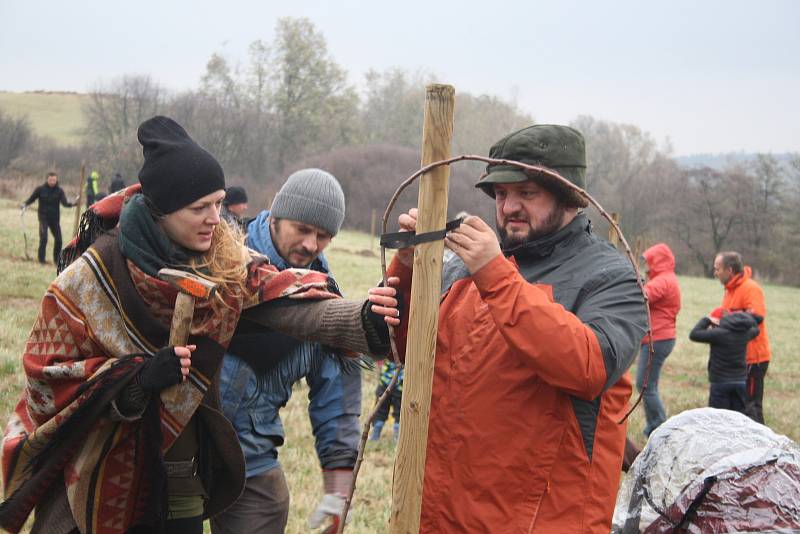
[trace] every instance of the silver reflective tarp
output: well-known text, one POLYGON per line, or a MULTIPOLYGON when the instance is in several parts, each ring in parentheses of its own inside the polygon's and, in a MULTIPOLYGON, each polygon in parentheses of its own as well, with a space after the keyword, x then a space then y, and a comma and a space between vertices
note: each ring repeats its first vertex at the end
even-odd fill
POLYGON ((737 412, 710 408, 703 408, 686 411, 668 420, 655 431, 625 477, 619 490, 612 528, 614 534, 677 532, 698 533, 735 533, 800 532, 800 448, 798 444, 737 412))

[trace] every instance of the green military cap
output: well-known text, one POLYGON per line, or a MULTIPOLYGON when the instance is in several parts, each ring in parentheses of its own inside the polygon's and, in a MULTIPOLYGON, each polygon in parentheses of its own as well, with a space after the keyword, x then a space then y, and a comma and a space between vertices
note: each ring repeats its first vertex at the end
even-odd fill
MULTIPOLYGON (((559 125, 534 125, 509 134, 491 147, 489 157, 495 159, 504 159, 518 161, 522 163, 546 167, 556 172, 580 188, 585 188, 585 173, 586 167, 585 144, 582 134, 573 128, 559 125)), ((559 195, 564 203, 573 207, 585 207, 589 204, 584 198, 555 179, 542 174, 537 176, 526 173, 523 169, 509 165, 488 165, 485 174, 476 185, 494 199, 493 183, 516 183, 533 180, 559 195)))

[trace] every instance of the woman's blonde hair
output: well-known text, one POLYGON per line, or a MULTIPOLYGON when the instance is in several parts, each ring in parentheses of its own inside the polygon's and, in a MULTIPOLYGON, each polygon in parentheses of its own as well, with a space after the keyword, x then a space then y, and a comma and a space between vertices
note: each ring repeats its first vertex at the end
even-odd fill
POLYGON ((230 224, 222 217, 213 232, 211 246, 208 251, 203 254, 200 260, 193 262, 191 266, 198 274, 220 285, 216 294, 224 304, 226 297, 236 297, 244 294, 249 260, 249 254, 244 244, 244 234, 230 224))

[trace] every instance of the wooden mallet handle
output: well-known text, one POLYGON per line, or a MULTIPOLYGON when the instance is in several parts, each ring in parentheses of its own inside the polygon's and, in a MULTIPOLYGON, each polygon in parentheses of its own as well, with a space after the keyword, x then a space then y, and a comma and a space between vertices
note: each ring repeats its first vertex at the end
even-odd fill
POLYGON ((188 340, 192 321, 195 302, 194 297, 181 291, 177 296, 170 330, 169 345, 174 346, 185 346, 188 340))

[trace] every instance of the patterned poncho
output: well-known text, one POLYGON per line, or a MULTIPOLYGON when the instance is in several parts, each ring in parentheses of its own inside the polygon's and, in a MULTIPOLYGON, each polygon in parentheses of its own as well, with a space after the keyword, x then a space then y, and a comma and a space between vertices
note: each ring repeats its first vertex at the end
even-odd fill
POLYGON ((151 401, 144 417, 127 418, 116 409, 115 400, 138 371, 145 358, 167 344, 170 316, 177 294, 171 286, 144 273, 120 254, 115 233, 103 236, 48 287, 22 357, 28 383, 5 431, 2 449, 2 465, 6 500, 0 507, 0 526, 16 533, 55 481, 63 480, 73 519, 81 532, 115 534, 152 519, 155 484, 153 464, 170 446, 196 412, 213 431, 208 433, 215 451, 213 484, 205 515, 215 514, 237 498, 244 480, 244 466, 235 432, 217 409, 215 389, 210 387, 243 308, 278 298, 330 298, 336 296, 327 291, 327 278, 321 273, 299 270, 277 271, 262 258, 255 258, 248 269, 247 292, 237 296, 227 296, 225 303, 210 302, 196 306, 189 343, 197 344, 188 380, 162 391, 156 402, 151 401), (147 451, 151 443, 160 443, 155 457, 147 451))

